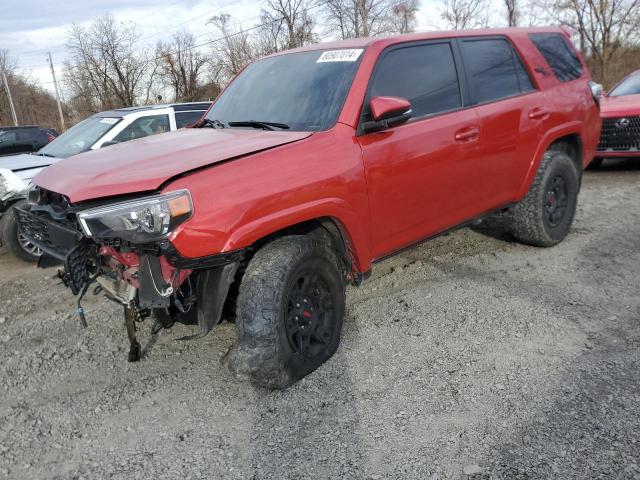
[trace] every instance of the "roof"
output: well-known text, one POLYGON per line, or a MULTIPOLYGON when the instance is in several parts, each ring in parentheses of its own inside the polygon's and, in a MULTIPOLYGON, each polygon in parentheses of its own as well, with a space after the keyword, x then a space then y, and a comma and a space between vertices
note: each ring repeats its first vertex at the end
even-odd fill
POLYGON ((32 128, 41 128, 46 129, 46 128, 35 125, 22 125, 18 126, 0 126, 0 131, 4 131, 17 129, 32 128))
POLYGON ((202 101, 200 102, 186 102, 182 103, 160 104, 138 106, 121 108, 101 112, 97 112, 96 116, 103 117, 121 117, 131 113, 167 108, 173 107, 176 111, 199 110, 207 110, 212 102, 208 101, 202 101))
POLYGON ((337 49, 360 48, 365 48, 377 44, 389 45, 412 41, 427 40, 471 36, 484 36, 497 35, 512 36, 516 34, 531 33, 565 33, 568 31, 560 27, 541 27, 523 28, 517 27, 515 28, 456 30, 444 31, 430 31, 413 33, 400 35, 373 37, 368 37, 334 41, 315 44, 290 50, 279 52, 272 55, 273 56, 306 51, 337 49))

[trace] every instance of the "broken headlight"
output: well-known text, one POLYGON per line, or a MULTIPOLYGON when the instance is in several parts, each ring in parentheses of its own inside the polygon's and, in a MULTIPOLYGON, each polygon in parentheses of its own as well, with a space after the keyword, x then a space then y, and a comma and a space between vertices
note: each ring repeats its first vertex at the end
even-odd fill
POLYGON ((156 241, 165 237, 179 225, 190 218, 193 211, 193 207, 190 194, 187 190, 180 190, 165 194, 147 197, 139 199, 85 210, 76 214, 84 232, 88 237, 99 238, 118 238, 134 243, 146 243, 156 241))
POLYGON ((16 175, 13 171, 6 169, 0 169, 0 200, 5 200, 10 198, 14 195, 26 191, 28 188, 27 184, 16 175))

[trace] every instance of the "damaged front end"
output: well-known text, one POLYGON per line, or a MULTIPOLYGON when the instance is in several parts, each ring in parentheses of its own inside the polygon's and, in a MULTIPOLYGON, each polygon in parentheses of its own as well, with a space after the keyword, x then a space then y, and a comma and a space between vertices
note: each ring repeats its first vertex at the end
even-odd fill
POLYGON ((152 331, 155 332, 176 322, 199 325, 199 332, 187 338, 197 338, 205 335, 221 321, 223 307, 244 251, 237 251, 199 259, 187 259, 180 256, 168 239, 176 228, 191 218, 193 207, 189 192, 185 190, 109 203, 71 205, 63 195, 37 188, 29 192, 29 207, 16 210, 16 220, 23 235, 45 252, 39 262, 40 268, 63 264, 57 275, 78 299, 78 313, 82 326, 87 327, 81 301, 92 285, 94 294, 102 293, 111 300, 123 305, 126 327, 130 342, 129 361, 137 361, 140 357, 140 346, 136 338, 136 323, 152 315, 156 320, 152 331))

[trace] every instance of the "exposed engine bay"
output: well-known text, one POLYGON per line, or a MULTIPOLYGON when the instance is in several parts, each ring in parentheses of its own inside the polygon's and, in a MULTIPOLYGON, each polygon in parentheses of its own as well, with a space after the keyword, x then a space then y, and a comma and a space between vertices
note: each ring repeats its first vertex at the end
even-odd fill
POLYGON ((223 306, 245 251, 237 251, 200 259, 185 259, 178 254, 166 237, 177 225, 189 218, 192 210, 189 193, 183 190, 166 194, 91 205, 71 205, 63 195, 41 189, 30 191, 28 208, 16 209, 16 219, 23 234, 44 252, 37 266, 45 268, 59 265, 58 276, 77 298, 77 311, 82 327, 87 326, 82 300, 89 289, 96 295, 100 294, 123 306, 126 327, 130 345, 128 361, 140 360, 141 349, 136 337, 136 324, 150 317, 154 318, 153 334, 178 322, 199 325, 199 332, 184 339, 202 337, 221 321, 223 306))

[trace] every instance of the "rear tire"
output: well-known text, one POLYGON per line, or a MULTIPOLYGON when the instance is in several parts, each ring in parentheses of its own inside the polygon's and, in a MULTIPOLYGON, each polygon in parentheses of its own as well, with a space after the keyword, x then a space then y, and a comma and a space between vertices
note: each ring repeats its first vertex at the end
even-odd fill
POLYGON ((336 254, 329 246, 307 236, 288 236, 274 240, 256 252, 248 265, 241 282, 237 302, 236 328, 238 337, 237 341, 224 360, 232 372, 249 378, 251 382, 262 387, 278 389, 285 388, 315 370, 333 355, 338 347, 343 320, 345 300, 345 277, 336 254))
POLYGON ((511 227, 513 236, 522 243, 542 247, 549 247, 555 245, 564 239, 568 233, 574 219, 580 182, 579 174, 573 161, 566 153, 555 151, 547 151, 544 156, 535 178, 526 197, 514 207, 511 227))
POLYGON ((14 206, 19 208, 24 206, 28 203, 25 201, 21 201, 8 209, 2 217, 0 221, 0 225, 2 236, 8 250, 16 257, 26 262, 33 263, 37 262, 41 255, 41 251, 23 237, 18 230, 14 212, 13 211, 14 206))

